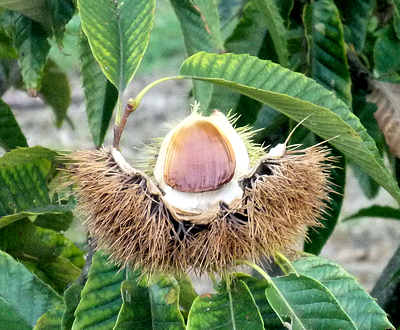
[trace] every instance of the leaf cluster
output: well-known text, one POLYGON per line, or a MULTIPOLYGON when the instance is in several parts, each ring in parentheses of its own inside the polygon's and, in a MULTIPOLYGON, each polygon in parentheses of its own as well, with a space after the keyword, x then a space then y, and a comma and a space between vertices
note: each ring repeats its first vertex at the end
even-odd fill
MULTIPOLYGON (((315 1, 293 0, 169 0, 179 22, 188 55, 177 76, 164 78, 147 86, 128 105, 137 107, 146 93, 160 82, 171 79, 192 79, 194 98, 200 102, 203 112, 209 113, 215 109, 239 115, 237 125, 258 127, 257 142, 273 145, 284 140, 296 123, 307 117, 302 127, 296 131, 291 142, 308 146, 327 140, 339 163, 331 177, 336 186, 330 197, 330 212, 323 221, 324 227, 310 231, 304 249, 317 255, 338 223, 345 187, 346 169, 352 167, 366 196, 372 199, 382 186, 400 203, 398 141, 400 122, 399 91, 400 2, 396 0, 315 1), (383 156, 389 158, 390 166, 386 166, 383 156)), ((373 292, 379 294, 379 305, 342 267, 315 255, 305 255, 292 263, 277 256, 276 262, 282 270, 281 275, 273 277, 253 264, 260 277, 237 273, 229 274, 215 284, 215 292, 198 296, 188 277, 162 274, 147 279, 139 270, 121 269, 109 262, 102 252, 93 253, 91 247, 78 247, 63 234, 73 222, 74 197, 57 190, 64 165, 59 153, 40 146, 30 147, 9 106, 0 99, 0 145, 6 152, 0 159, 0 323, 16 329, 132 329, 284 329, 394 329, 400 322, 392 307, 399 295, 400 282, 398 257, 394 257, 373 292), (383 308, 389 313, 390 322, 383 308)), ((0 95, 12 87, 24 90, 31 96, 38 96, 54 110, 56 124, 59 128, 66 119, 71 100, 68 76, 48 55, 52 47, 61 47, 66 24, 77 14, 81 22, 79 45, 81 71, 88 122, 95 148, 102 145, 115 109, 115 125, 121 125, 124 92, 140 66, 149 42, 157 7, 155 0, 76 0, 0 1, 0 95)), ((373 206, 348 217, 345 221, 360 217, 400 218, 398 208, 373 206)))

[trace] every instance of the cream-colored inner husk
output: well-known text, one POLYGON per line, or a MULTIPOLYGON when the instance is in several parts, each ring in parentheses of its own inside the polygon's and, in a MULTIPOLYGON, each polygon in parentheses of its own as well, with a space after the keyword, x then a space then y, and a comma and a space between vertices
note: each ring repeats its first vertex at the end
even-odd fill
POLYGON ((204 117, 194 112, 169 132, 163 141, 160 150, 154 170, 154 177, 158 184, 165 194, 164 199, 171 205, 178 209, 189 212, 201 213, 215 207, 221 202, 231 205, 234 201, 242 198, 243 192, 238 183, 238 179, 249 172, 250 168, 249 156, 245 144, 239 135, 232 126, 228 119, 221 112, 215 111, 210 117, 204 117), (167 185, 164 180, 164 169, 166 158, 166 152, 173 136, 175 132, 185 126, 193 124, 196 120, 206 120, 216 127, 221 134, 230 142, 236 158, 236 166, 234 175, 231 181, 223 185, 218 190, 203 192, 180 192, 167 185))

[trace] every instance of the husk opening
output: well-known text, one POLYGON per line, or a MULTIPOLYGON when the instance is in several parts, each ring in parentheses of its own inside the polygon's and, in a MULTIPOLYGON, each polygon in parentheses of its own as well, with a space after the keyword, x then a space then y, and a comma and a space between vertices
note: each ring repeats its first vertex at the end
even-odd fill
POLYGON ((266 154, 249 175, 239 180, 244 193, 243 198, 233 206, 229 207, 222 203, 215 209, 200 215, 197 219, 188 215, 183 216, 163 200, 163 194, 145 173, 138 171, 128 174, 120 168, 108 149, 75 152, 67 156, 72 163, 68 170, 70 181, 74 184, 78 198, 78 210, 85 219, 90 234, 95 240, 98 247, 107 251, 115 262, 123 266, 129 265, 134 268, 140 268, 149 274, 158 271, 171 273, 184 272, 191 270, 197 273, 210 272, 223 273, 233 267, 238 259, 244 259, 256 262, 263 256, 272 257, 275 251, 290 252, 298 239, 304 235, 307 227, 320 225, 330 189, 329 180, 329 171, 332 159, 325 147, 317 146, 301 150, 290 150, 280 159, 270 159, 266 154))

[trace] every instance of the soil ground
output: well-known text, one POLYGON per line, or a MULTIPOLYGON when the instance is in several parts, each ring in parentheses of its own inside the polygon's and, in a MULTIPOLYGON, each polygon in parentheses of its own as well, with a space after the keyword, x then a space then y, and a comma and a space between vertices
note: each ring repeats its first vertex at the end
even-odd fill
MULTIPOLYGON (((358 278, 364 287, 371 290, 375 282, 389 259, 400 242, 400 221, 368 218, 340 223, 322 251, 322 255, 327 257, 341 264, 345 269, 358 278)), ((65 122, 60 130, 54 127, 54 117, 52 111, 42 103, 40 99, 29 98, 25 93, 13 90, 9 90, 3 98, 10 105, 28 140, 29 146, 40 145, 51 148, 65 150, 73 150, 93 147, 87 123, 83 99, 83 94, 78 78, 72 78, 72 103, 68 113, 73 123, 74 129, 65 122)), ((129 160, 134 161, 135 157, 152 138, 164 135, 168 126, 165 123, 178 121, 189 113, 189 108, 187 99, 190 89, 190 82, 180 81, 170 81, 158 86, 145 96, 142 105, 132 116, 129 121, 121 142, 122 151, 129 160)), ((365 198, 352 173, 348 171, 347 183, 342 214, 342 218, 351 214, 362 208, 372 204, 389 205, 396 205, 392 198, 382 188, 377 198, 371 201, 365 198)), ((156 76, 148 76, 136 80, 125 95, 134 96, 146 83, 156 80, 156 76)), ((68 234, 76 241, 82 241, 85 237, 84 228, 77 225, 68 234)), ((199 281, 197 287, 202 291, 209 290, 204 281, 199 281)), ((104 145, 110 145, 112 136, 110 128, 104 145)))

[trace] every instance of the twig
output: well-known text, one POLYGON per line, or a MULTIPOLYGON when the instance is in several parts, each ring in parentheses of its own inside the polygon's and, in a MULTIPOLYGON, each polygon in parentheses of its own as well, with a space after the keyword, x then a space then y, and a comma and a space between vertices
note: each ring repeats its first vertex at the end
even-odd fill
POLYGON ((118 150, 119 150, 120 139, 123 131, 124 131, 126 124, 128 118, 130 114, 136 110, 136 102, 133 101, 135 100, 129 100, 125 108, 123 116, 119 124, 114 126, 114 132, 113 147, 118 150))

